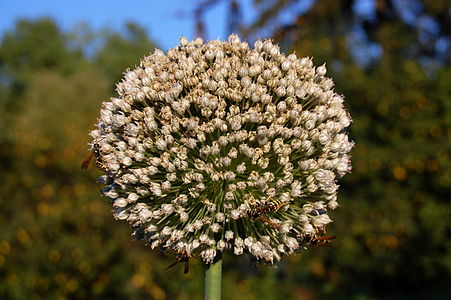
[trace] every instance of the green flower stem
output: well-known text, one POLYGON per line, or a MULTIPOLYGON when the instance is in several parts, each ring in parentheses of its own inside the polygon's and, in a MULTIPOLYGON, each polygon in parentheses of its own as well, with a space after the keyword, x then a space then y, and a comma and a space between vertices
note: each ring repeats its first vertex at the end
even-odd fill
POLYGON ((221 292, 222 270, 222 255, 218 255, 218 258, 212 263, 208 265, 206 269, 205 286, 205 300, 221 300, 221 292))

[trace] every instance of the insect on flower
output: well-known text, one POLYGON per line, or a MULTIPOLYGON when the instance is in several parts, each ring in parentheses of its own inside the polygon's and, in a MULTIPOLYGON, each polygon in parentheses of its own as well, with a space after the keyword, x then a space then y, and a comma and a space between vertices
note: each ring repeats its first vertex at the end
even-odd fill
POLYGON ((316 216, 322 215, 327 213, 328 212, 324 209, 313 209, 310 213, 311 215, 316 216))
POLYGON ((308 244, 312 246, 329 247, 331 247, 332 246, 331 241, 337 237, 333 235, 328 235, 330 236, 307 236, 305 240, 304 240, 306 244, 308 244))
MULTIPOLYGON (((318 217, 327 214, 327 210, 323 209, 314 209, 310 211, 309 214, 310 215, 314 217, 318 217)), ((327 233, 327 224, 323 224, 325 225, 316 228, 318 233, 322 235, 326 235, 327 233)))
POLYGON ((189 271, 189 261, 190 257, 194 257, 192 255, 188 254, 186 250, 183 250, 179 251, 176 258, 176 262, 173 263, 164 269, 165 270, 167 270, 179 263, 185 263, 184 266, 184 274, 187 274, 189 271))
POLYGON ((83 169, 87 169, 93 157, 97 158, 96 159, 96 164, 99 169, 105 172, 107 172, 108 171, 107 162, 103 157, 101 152, 100 145, 96 142, 93 146, 92 151, 84 161, 82 162, 81 167, 83 169))
POLYGON ((250 217, 257 218, 268 213, 273 213, 277 212, 280 208, 287 204, 288 203, 283 202, 280 200, 274 200, 273 202, 272 200, 269 204, 259 207, 258 207, 250 212, 250 217))
POLYGON ((270 213, 274 213, 287 204, 286 202, 282 202, 282 201, 278 199, 273 201, 272 201, 265 205, 256 208, 250 211, 249 216, 250 217, 255 219, 259 219, 266 223, 275 228, 279 228, 280 226, 267 218, 266 215, 270 213))

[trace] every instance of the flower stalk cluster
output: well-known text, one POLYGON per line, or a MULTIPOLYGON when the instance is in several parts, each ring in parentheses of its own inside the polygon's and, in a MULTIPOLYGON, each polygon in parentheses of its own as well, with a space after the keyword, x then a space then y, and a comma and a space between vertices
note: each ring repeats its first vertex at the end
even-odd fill
POLYGON ((181 38, 179 46, 164 53, 158 50, 143 58, 137 68, 125 72, 123 80, 117 84, 118 97, 103 103, 96 129, 91 132, 91 146, 101 149, 99 155, 105 165, 105 174, 98 179, 104 184, 103 194, 111 200, 116 218, 131 223, 136 238, 146 240, 152 248, 163 248, 188 257, 196 254, 206 263, 211 263, 217 255, 227 250, 237 255, 247 253, 260 262, 273 263, 280 260, 282 256, 297 252, 313 237, 324 234, 326 226, 332 221, 327 212, 337 208, 337 179, 350 171, 350 151, 353 146, 344 130, 350 123, 350 117, 343 105, 343 97, 333 91, 333 81, 325 76, 326 66, 314 67, 310 58, 299 58, 294 54, 286 56, 269 40, 258 40, 252 49, 235 35, 231 35, 226 42, 216 40, 205 43, 199 38, 192 41, 181 38))

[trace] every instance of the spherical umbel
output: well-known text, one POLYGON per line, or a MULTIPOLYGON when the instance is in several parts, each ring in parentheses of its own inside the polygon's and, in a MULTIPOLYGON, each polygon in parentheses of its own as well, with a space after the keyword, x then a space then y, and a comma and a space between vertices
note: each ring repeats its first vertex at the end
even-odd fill
POLYGON ((314 67, 310 58, 298 58, 293 54, 286 56, 269 40, 258 40, 253 49, 232 34, 225 43, 217 40, 205 43, 199 38, 192 41, 181 38, 179 46, 170 50, 165 54, 159 50, 143 58, 136 69, 125 72, 123 79, 117 85, 118 97, 103 103, 96 129, 90 133, 93 139, 91 144, 97 163, 105 173, 99 181, 104 184, 103 194, 112 201, 115 218, 129 222, 134 229, 136 238, 146 240, 152 248, 159 247, 176 252, 182 261, 195 254, 208 264, 221 252, 228 250, 237 255, 248 253, 259 262, 274 263, 284 255, 294 253, 306 245, 318 242, 331 220, 326 211, 337 207, 337 179, 351 170, 349 151, 353 146, 344 130, 352 122, 343 105, 343 97, 333 92, 333 81, 325 76, 326 66, 314 67))

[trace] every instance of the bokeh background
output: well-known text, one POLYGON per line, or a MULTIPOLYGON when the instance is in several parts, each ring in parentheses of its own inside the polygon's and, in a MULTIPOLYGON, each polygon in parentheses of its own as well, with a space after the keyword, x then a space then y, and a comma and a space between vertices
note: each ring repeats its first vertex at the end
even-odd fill
POLYGON ((163 271, 175 259, 132 240, 127 223, 114 222, 108 200, 101 198, 96 178, 101 172, 95 168, 80 171, 80 163, 88 153, 88 133, 94 123, 102 101, 115 94, 114 87, 123 70, 136 65, 141 57, 157 47, 166 50, 177 45, 179 37, 226 38, 229 33, 236 32, 251 43, 258 38, 272 37, 286 53, 295 51, 298 56, 312 56, 316 65, 326 64, 339 93, 343 93, 354 121, 349 132, 356 144, 353 154, 353 172, 340 182, 339 209, 331 214, 335 222, 327 229, 337 237, 332 248, 314 248, 285 259, 275 268, 255 266, 245 257, 224 256, 223 299, 451 299, 451 171, 449 157, 451 145, 451 4, 449 0, 257 0, 150 1, 15 1, 0 2, 0 299, 202 299, 204 266, 193 258, 189 274, 182 275, 182 265, 163 271))

